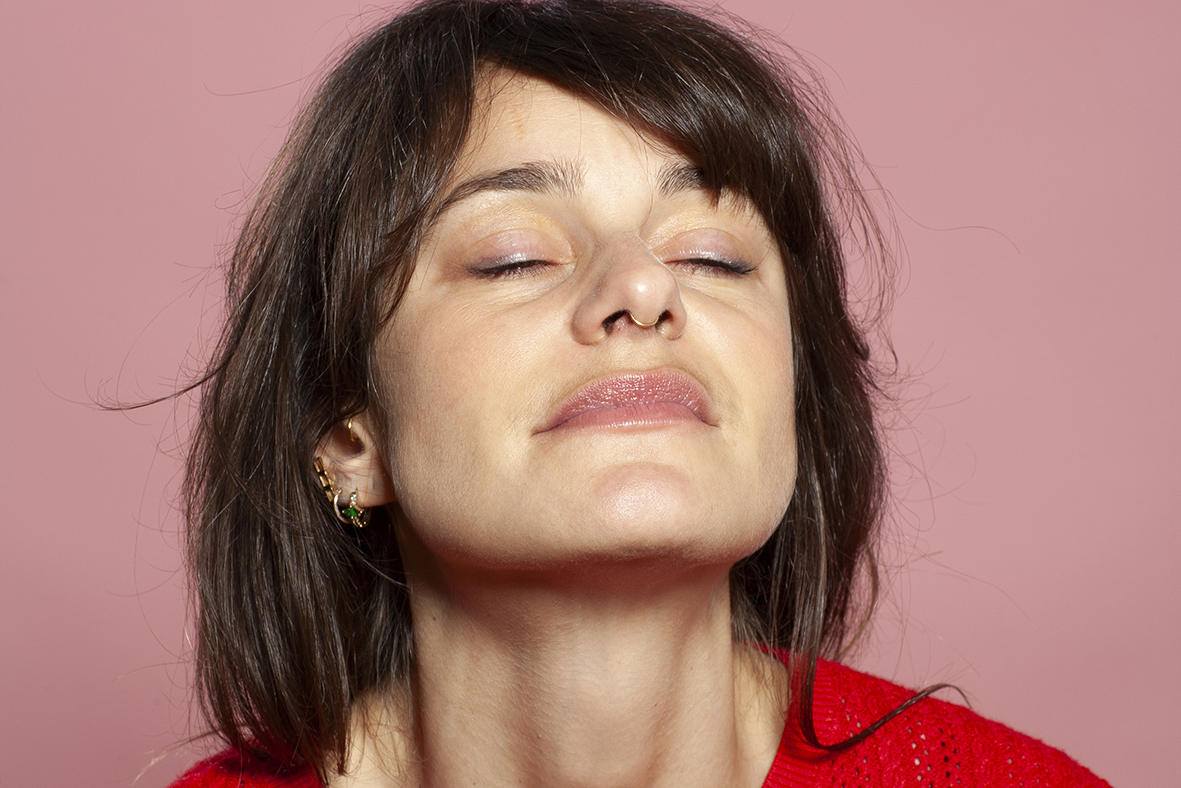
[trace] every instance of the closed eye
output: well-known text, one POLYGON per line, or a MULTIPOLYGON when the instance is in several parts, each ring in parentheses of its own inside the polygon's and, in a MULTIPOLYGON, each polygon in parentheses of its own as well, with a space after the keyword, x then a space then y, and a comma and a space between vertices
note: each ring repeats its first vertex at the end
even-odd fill
POLYGON ((475 276, 490 279, 506 279, 535 275, 556 264, 546 260, 527 259, 523 260, 495 261, 488 263, 479 263, 469 267, 469 272, 475 276))
POLYGON ((756 270, 756 266, 743 261, 718 258, 694 257, 671 261, 669 265, 683 269, 692 274, 701 274, 719 276, 733 275, 738 276, 744 276, 756 270))

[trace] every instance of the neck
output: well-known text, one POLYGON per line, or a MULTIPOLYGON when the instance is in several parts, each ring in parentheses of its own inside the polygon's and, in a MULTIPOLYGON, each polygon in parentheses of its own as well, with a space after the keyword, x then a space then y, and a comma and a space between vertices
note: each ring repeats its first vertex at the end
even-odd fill
POLYGON ((771 657, 732 642, 726 567, 679 568, 635 564, 597 567, 594 571, 451 571, 438 565, 410 575, 417 666, 410 682, 413 704, 402 704, 401 724, 386 729, 413 732, 397 742, 363 742, 383 728, 372 725, 361 739, 365 747, 399 753, 396 784, 441 787, 465 785, 563 787, 760 786, 777 749, 785 718, 783 670, 771 657))

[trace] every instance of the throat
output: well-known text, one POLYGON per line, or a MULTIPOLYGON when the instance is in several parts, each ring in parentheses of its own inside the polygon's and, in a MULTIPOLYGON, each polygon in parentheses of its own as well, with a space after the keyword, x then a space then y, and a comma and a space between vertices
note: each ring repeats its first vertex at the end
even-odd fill
POLYGON ((412 770, 403 772, 405 784, 437 786, 484 785, 568 787, 760 786, 774 757, 783 727, 786 696, 781 666, 763 654, 731 642, 728 581, 724 575, 709 587, 687 589, 623 605, 561 599, 540 591, 531 597, 515 582, 512 597, 473 606, 456 603, 468 594, 413 593, 417 662, 412 681, 413 710, 402 727, 413 730, 412 770))

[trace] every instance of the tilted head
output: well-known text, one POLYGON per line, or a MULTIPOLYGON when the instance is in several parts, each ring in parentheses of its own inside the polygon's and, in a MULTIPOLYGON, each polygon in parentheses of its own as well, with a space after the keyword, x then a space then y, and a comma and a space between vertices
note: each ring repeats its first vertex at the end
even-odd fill
POLYGON ((344 749, 349 704, 361 693, 401 679, 414 656, 397 543, 385 512, 378 511, 364 532, 342 527, 326 503, 312 468, 317 445, 352 414, 371 412, 378 432, 391 427, 377 392, 398 388, 381 379, 379 344, 392 325, 422 249, 440 216, 492 79, 534 79, 601 110, 690 165, 692 182, 718 200, 735 199, 754 208, 782 264, 790 333, 797 474, 782 520, 767 542, 733 568, 731 576, 735 637, 815 657, 846 642, 854 580, 880 516, 885 476, 873 418, 874 383, 867 345, 847 303, 842 236, 849 228, 875 234, 840 133, 814 87, 747 37, 680 8, 653 3, 576 0, 488 2, 445 0, 417 6, 365 37, 334 69, 301 115, 244 226, 230 269, 230 303, 225 332, 203 385, 202 409, 189 462, 189 546, 199 609, 198 669, 205 705, 216 727, 238 745, 249 738, 275 754, 309 759, 321 769, 344 749))

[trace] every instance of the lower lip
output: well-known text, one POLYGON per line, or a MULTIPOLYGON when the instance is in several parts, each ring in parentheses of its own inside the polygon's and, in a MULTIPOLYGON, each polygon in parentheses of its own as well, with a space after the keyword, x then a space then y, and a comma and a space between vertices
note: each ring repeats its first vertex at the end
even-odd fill
POLYGON ((552 431, 594 428, 634 429, 639 430, 678 425, 688 423, 700 425, 704 424, 691 409, 683 404, 670 402, 649 403, 597 408, 580 413, 556 426, 552 431))

